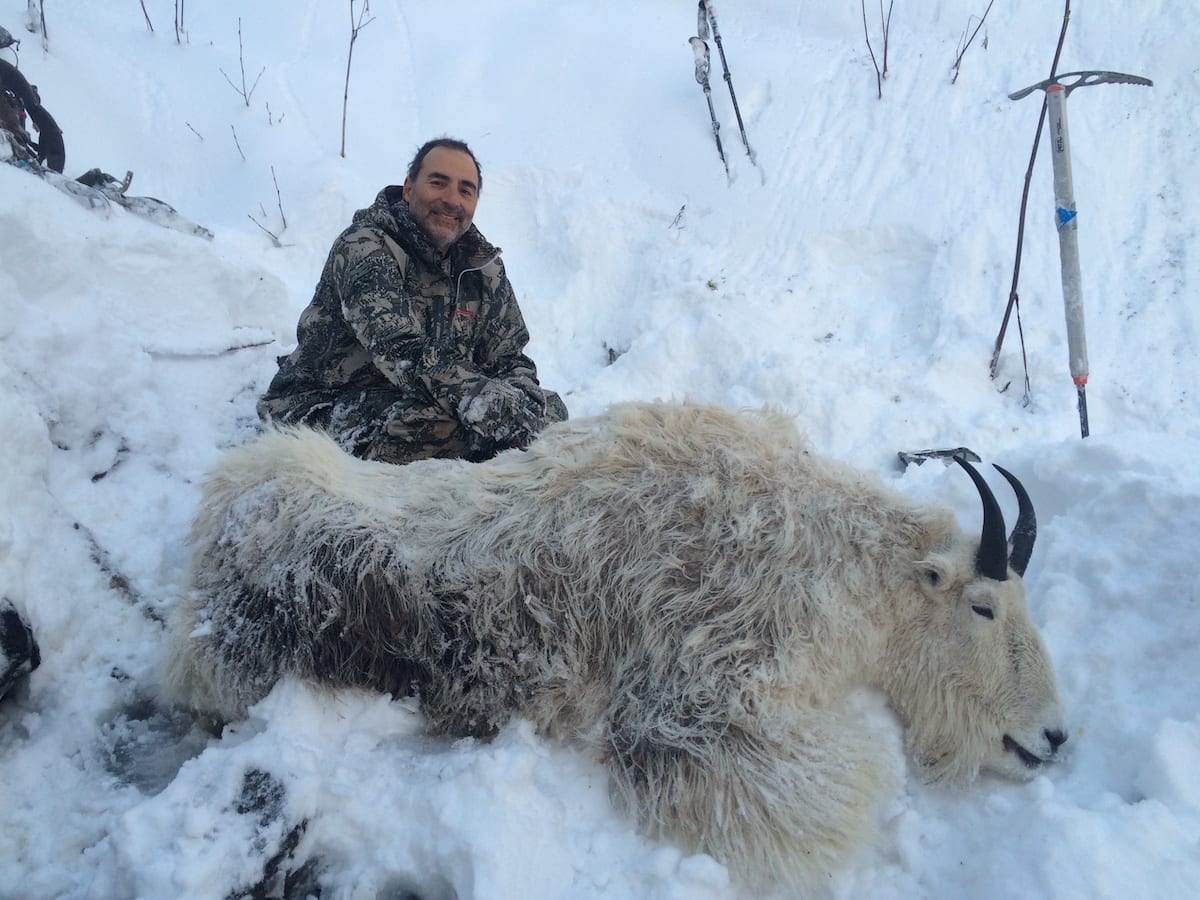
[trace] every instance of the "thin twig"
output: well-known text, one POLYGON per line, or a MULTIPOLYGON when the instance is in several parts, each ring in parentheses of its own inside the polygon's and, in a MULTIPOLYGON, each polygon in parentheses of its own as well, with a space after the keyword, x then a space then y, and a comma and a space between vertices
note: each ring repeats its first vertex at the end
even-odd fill
POLYGON ((145 19, 148 30, 152 33, 154 33, 154 29, 147 11, 145 4, 145 0, 141 0, 141 6, 145 19))
POLYGON ((241 72, 242 93, 248 108, 249 105, 249 95, 246 90, 245 86, 246 82, 244 64, 244 58, 241 19, 239 16, 238 21, 239 55, 239 64, 241 72))
POLYGON ((239 152, 244 162, 247 159, 240 145, 236 132, 233 125, 231 123, 231 131, 233 134, 233 138, 239 152))
POLYGON ((241 18, 239 16, 238 23, 239 55, 239 64, 241 72, 241 88, 237 86, 222 69, 218 69, 228 82, 243 98, 246 106, 250 107, 250 98, 254 91, 265 70, 265 65, 260 71, 253 84, 247 90, 244 63, 244 52, 242 36, 241 18))
POLYGON ((865 0, 860 0, 861 7, 865 41, 875 70, 877 81, 877 95, 880 100, 882 97, 882 76, 869 37, 869 33, 865 8, 865 0))
POLYGON ((365 0, 356 22, 354 14, 354 0, 350 0, 349 8, 350 12, 351 31, 348 52, 344 90, 340 156, 345 159, 346 129, 349 85, 353 48, 360 31, 373 20, 373 17, 364 21, 364 17, 369 14, 369 0, 365 0))
POLYGON ((273 245, 277 248, 281 248, 282 244, 277 236, 263 225, 251 215, 248 214, 248 218, 262 230, 271 238, 273 245))
MULTIPOLYGON (((962 46, 954 62, 952 84, 956 83, 959 72, 962 59, 966 51, 969 47, 982 27, 995 0, 990 0, 982 17, 972 33, 962 46)), ((987 43, 985 39, 985 48, 987 43)))
POLYGON ((883 14, 882 0, 880 0, 880 6, 881 24, 883 35, 883 61, 882 78, 886 79, 888 72, 888 56, 890 32, 890 22, 894 0, 889 0, 889 2, 886 19, 883 14))
POLYGON ((282 207, 280 190, 278 184, 274 167, 272 165, 270 168, 277 197, 277 204, 280 214, 283 227, 280 231, 287 230, 287 220, 282 207))

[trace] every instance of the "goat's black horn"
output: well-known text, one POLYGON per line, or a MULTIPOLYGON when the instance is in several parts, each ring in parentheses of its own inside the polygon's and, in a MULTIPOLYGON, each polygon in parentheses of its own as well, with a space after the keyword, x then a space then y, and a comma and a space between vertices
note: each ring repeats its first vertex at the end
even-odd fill
POLYGON ((1009 543, 1011 547, 1009 563, 1018 575, 1023 576, 1032 553, 1037 531, 1036 515, 1030 497, 1018 479, 1008 471, 998 465, 993 465, 1011 485, 1017 498, 1019 507, 1017 520, 1009 537, 1009 543))
POLYGON ((979 547, 976 557, 976 573, 981 576, 1000 581, 1006 580, 1008 567, 1008 549, 1002 510, 986 482, 976 469, 960 456, 955 455, 954 459, 969 475, 977 488, 983 504, 983 521, 979 547))

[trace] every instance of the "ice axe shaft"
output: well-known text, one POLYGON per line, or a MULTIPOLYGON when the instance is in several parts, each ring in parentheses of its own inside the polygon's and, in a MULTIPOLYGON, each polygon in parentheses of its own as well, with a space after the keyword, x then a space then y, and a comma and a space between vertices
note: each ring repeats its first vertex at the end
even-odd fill
POLYGON ((1087 385, 1088 365, 1083 304, 1081 272, 1078 249, 1077 207, 1074 194, 1066 106, 1066 91, 1061 85, 1051 85, 1046 89, 1048 133, 1050 137, 1055 203, 1055 219, 1059 240, 1061 275, 1071 374, 1076 385, 1087 385))
POLYGON ((1086 386, 1089 375, 1078 241, 1078 215, 1073 186, 1066 104, 1069 93, 1079 87, 1107 83, 1152 85, 1150 79, 1109 71, 1083 71, 1063 74, 1010 94, 1010 99, 1018 100, 1037 90, 1043 90, 1046 96, 1048 131, 1052 159, 1055 202, 1055 219, 1059 240, 1061 276, 1071 377, 1076 386, 1082 438, 1089 435, 1086 399, 1086 386))

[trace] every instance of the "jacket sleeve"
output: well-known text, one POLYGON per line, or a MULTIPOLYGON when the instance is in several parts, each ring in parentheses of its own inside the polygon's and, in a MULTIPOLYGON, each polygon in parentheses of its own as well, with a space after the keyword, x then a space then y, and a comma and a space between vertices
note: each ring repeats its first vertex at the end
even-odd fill
MULTIPOLYGON (((539 385, 535 363, 524 352, 530 336, 511 285, 501 262, 497 260, 490 265, 495 267, 494 271, 485 270, 483 276, 486 287, 483 305, 486 315, 483 338, 477 351, 481 369, 486 378, 501 380, 517 388, 529 397, 533 410, 540 414, 544 411, 545 397, 539 385)), ((462 395, 469 399, 483 387, 481 383, 462 395)))
POLYGON ((489 310, 484 365, 490 375, 508 380, 516 378, 525 378, 537 382, 536 366, 524 352, 530 336, 511 285, 501 263, 497 262, 498 272, 495 278, 495 286, 488 299, 493 308, 489 310))

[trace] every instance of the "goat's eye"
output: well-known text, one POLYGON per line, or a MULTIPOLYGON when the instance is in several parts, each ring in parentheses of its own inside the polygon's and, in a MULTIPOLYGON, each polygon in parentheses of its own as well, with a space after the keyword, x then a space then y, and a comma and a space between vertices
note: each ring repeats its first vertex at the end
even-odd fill
POLYGON ((928 569, 925 574, 929 584, 935 587, 940 583, 940 575, 935 569, 928 569))
POLYGON ((994 620, 994 612, 990 607, 975 605, 971 609, 978 615, 989 620, 994 620))

